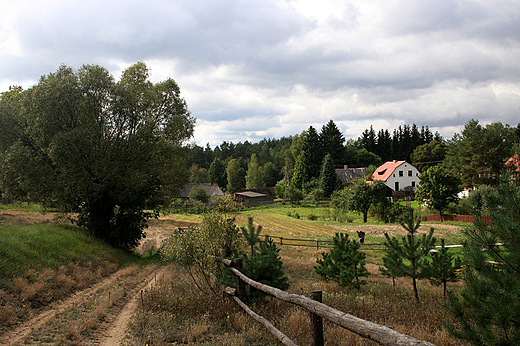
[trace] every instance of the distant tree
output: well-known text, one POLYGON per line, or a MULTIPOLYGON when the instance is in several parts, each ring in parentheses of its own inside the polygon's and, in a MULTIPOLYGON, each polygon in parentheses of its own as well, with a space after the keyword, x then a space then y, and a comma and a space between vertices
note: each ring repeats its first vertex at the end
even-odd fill
POLYGON ((333 160, 330 154, 327 154, 324 159, 320 176, 320 189, 323 190, 325 196, 328 197, 332 194, 335 188, 337 178, 334 166, 333 160))
POLYGON ((427 276, 431 284, 436 285, 443 285, 443 296, 446 296, 447 290, 447 282, 455 282, 459 280, 459 272, 462 267, 462 261, 459 257, 455 257, 448 252, 449 248, 445 247, 445 240, 441 238, 441 246, 438 251, 432 253, 432 261, 430 267, 429 267, 427 276))
POLYGON ((366 129, 358 140, 357 143, 357 147, 360 149, 365 149, 369 152, 374 153, 377 151, 376 146, 377 148, 376 135, 375 130, 374 130, 372 125, 371 124, 370 129, 366 129))
POLYGON ((322 155, 330 154, 332 159, 334 163, 337 167, 342 167, 344 163, 344 144, 345 140, 343 135, 340 130, 336 125, 332 119, 327 124, 323 126, 320 133, 320 137, 322 149, 322 155))
POLYGON ((439 142, 435 140, 433 140, 426 144, 416 147, 411 156, 411 161, 414 166, 421 172, 425 172, 429 168, 433 166, 440 165, 444 160, 446 153, 446 147, 444 143, 439 142))
POLYGON ((375 154, 379 156, 384 163, 393 159, 392 152, 392 141, 391 136, 388 130, 381 130, 377 133, 377 142, 375 154))
POLYGON ((464 265, 463 274, 464 286, 458 293, 449 294, 449 311, 457 322, 447 326, 449 331, 458 338, 465 340, 474 345, 520 345, 520 253, 519 239, 520 219, 520 188, 518 180, 511 180, 506 176, 498 186, 487 190, 482 196, 483 206, 491 215, 493 222, 491 226, 487 226, 481 218, 476 218, 472 226, 465 229, 466 245, 464 249, 464 265))
POLYGON ((192 164, 190 168, 190 183, 205 183, 209 182, 210 178, 207 169, 203 168, 201 168, 197 165, 196 164, 192 164))
POLYGON ((486 184, 497 185, 500 173, 503 170, 504 164, 511 154, 511 150, 514 137, 514 132, 508 125, 504 126, 499 122, 484 126, 480 125, 478 120, 470 120, 465 126, 461 134, 455 134, 452 139, 448 142, 448 151, 446 155, 445 165, 454 173, 460 176, 464 187, 472 187, 486 184))
POLYGON ((295 164, 293 174, 291 180, 291 184, 294 189, 302 190, 303 188, 305 176, 304 178, 304 169, 305 171, 304 164, 305 157, 304 153, 301 153, 298 157, 295 164))
POLYGON ((460 179, 442 166, 435 166, 428 169, 428 170, 420 175, 420 184, 415 194, 417 199, 426 201, 430 207, 438 211, 442 218, 442 212, 446 209, 449 204, 458 200, 458 194, 461 190, 461 183, 460 179))
POLYGON ((231 159, 228 164, 226 169, 227 179, 227 190, 231 193, 237 192, 236 191, 245 187, 245 178, 244 180, 245 173, 238 159, 231 159))
POLYGON ((301 152, 303 155, 303 162, 302 160, 303 168, 302 172, 303 174, 303 184, 310 181, 313 178, 318 178, 320 173, 323 156, 322 144, 320 137, 314 128, 311 125, 308 130, 302 135, 303 139, 302 151, 301 152))
POLYGON ((63 65, 55 72, 41 77, 39 82, 28 90, 13 90, 8 94, 2 94, 0 102, 0 136, 4 150, 1 154, 1 184, 6 191, 24 191, 31 201, 54 207, 64 212, 71 212, 78 216, 78 224, 88 229, 91 233, 115 246, 126 249, 133 249, 145 235, 144 231, 148 218, 158 214, 149 211, 151 201, 162 201, 188 181, 185 142, 193 135, 194 121, 176 83, 172 78, 155 84, 149 81, 149 71, 144 63, 139 62, 127 68, 117 83, 105 68, 93 65, 84 65, 77 71, 63 65))
MULTIPOLYGON (((419 297, 416 283, 417 279, 427 276, 427 271, 429 267, 429 262, 425 257, 435 245, 435 239, 433 235, 434 230, 431 228, 429 234, 424 234, 420 240, 416 235, 421 223, 420 216, 414 213, 413 209, 409 208, 405 213, 401 226, 407 231, 407 235, 400 240, 385 233, 385 246, 387 249, 387 256, 398 256, 402 258, 401 274, 412 279, 413 288, 416 300, 419 301, 419 297)), ((388 269, 393 276, 398 272, 391 265, 388 269)), ((394 258, 387 263, 398 264, 398 260, 394 258)))
POLYGON ((332 249, 328 252, 322 254, 322 258, 316 261, 318 265, 314 267, 315 271, 321 277, 328 280, 333 280, 343 287, 348 286, 352 286, 356 288, 360 288, 362 284, 367 283, 359 278, 368 276, 369 274, 365 267, 365 254, 359 250, 361 244, 356 241, 350 240, 347 234, 340 233, 336 233, 333 239, 334 244, 332 249))
POLYGON ((366 223, 368 219, 368 213, 372 205, 385 198, 386 198, 386 185, 381 181, 374 181, 369 183, 363 180, 358 180, 352 185, 344 188, 343 190, 334 192, 331 199, 331 206, 336 209, 343 210, 352 210, 360 212, 363 214, 363 221, 366 223))
POLYGON ((217 183, 220 188, 226 188, 227 182, 226 164, 220 159, 220 158, 216 157, 215 158, 211 164, 209 169, 208 171, 211 183, 217 183))
POLYGON ((280 169, 277 168, 273 162, 266 162, 262 167, 262 175, 264 180, 264 184, 262 185, 269 187, 274 187, 277 183, 282 177, 281 172, 280 174, 280 169))
POLYGON ((252 154, 248 167, 245 178, 246 182, 246 189, 256 189, 265 187, 264 181, 263 172, 258 162, 256 154, 252 154))

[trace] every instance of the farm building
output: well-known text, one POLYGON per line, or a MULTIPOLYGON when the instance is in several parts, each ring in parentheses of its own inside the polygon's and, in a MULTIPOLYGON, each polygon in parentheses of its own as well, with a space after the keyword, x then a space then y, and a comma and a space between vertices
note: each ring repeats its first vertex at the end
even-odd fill
POLYGON ((344 184, 352 180, 359 179, 364 179, 366 175, 366 170, 364 167, 360 168, 349 168, 348 165, 345 165, 344 168, 335 170, 337 178, 340 179, 343 184, 344 184))
POLYGON ((234 194, 238 201, 242 202, 246 206, 252 206, 259 205, 270 204, 274 202, 276 195, 275 197, 274 189, 270 188, 266 188, 264 189, 257 189, 239 190, 234 194))
POLYGON ((224 196, 224 194, 217 184, 216 183, 210 184, 212 183, 189 183, 191 184, 186 184, 180 192, 180 197, 182 200, 186 200, 190 199, 190 193, 196 188, 203 188, 206 192, 206 194, 211 198, 209 199, 213 199, 219 196, 224 196))

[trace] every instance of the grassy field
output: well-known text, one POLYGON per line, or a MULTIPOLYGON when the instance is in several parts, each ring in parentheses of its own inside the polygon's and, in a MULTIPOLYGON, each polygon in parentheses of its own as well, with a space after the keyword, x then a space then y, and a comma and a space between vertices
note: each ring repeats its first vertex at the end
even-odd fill
MULTIPOLYGON (((314 271, 316 260, 326 248, 282 246, 279 251, 290 282, 289 292, 310 296, 312 290, 322 290, 324 303, 361 318, 384 325, 422 340, 426 340, 439 345, 465 345, 449 336, 443 325, 451 320, 443 306, 445 302, 440 287, 433 286, 426 280, 420 280, 418 285, 420 301, 414 300, 410 278, 397 278, 395 288, 390 280, 379 273, 382 251, 364 250, 367 255, 367 268, 371 274, 366 280, 367 284, 360 289, 341 288, 335 283, 321 280, 314 271)), ((241 311, 233 302, 218 295, 197 290, 186 272, 172 264, 169 276, 165 277, 151 290, 145 294, 144 304, 140 308, 132 328, 128 345, 185 343, 197 345, 278 345, 277 341, 260 326, 241 311)), ((385 231, 391 235, 405 234, 400 225, 388 225, 371 218, 365 225, 360 216, 355 214, 352 222, 343 223, 329 220, 327 208, 308 206, 276 206, 248 209, 236 215, 237 225, 245 225, 249 216, 253 217, 255 223, 263 227, 263 234, 287 238, 304 239, 331 239, 336 232, 344 232, 357 239, 356 230, 364 230, 367 234, 367 243, 382 243, 385 231), (308 218, 313 215, 319 216, 313 221, 308 218)), ((299 345, 310 345, 309 313, 298 307, 266 297, 264 301, 255 304, 254 310, 268 319, 299 345)), ((375 343, 326 322, 325 337, 326 345, 374 345, 375 343)), ((462 240, 460 224, 424 224, 419 232, 427 232, 433 225, 437 236, 445 238, 448 244, 459 244, 462 240)), ((451 289, 457 290, 461 283, 450 284, 451 289)))

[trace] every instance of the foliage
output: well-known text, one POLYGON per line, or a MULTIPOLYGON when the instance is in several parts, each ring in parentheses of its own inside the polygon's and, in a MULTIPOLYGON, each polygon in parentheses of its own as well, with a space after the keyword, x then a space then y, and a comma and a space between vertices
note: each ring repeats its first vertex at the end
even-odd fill
POLYGON ((245 239, 247 244, 250 246, 251 251, 251 255, 252 257, 255 253, 255 245, 260 242, 259 235, 260 234, 262 230, 262 226, 258 224, 258 227, 255 227, 253 221, 253 217, 248 217, 248 223, 247 227, 241 226, 243 227, 240 227, 242 235, 243 235, 245 239))
POLYGON ((345 159, 345 155, 344 144, 345 140, 343 135, 333 120, 329 120, 329 122, 323 126, 320 132, 320 138, 322 150, 323 155, 330 155, 333 163, 337 166, 341 167, 345 159))
POLYGON ((403 214, 406 208, 398 202, 393 202, 390 200, 385 198, 380 200, 379 202, 374 204, 371 209, 375 214, 376 217, 381 220, 385 223, 391 223, 400 222, 403 214))
POLYGON ((323 199, 325 194, 323 190, 318 188, 311 191, 312 200, 313 204, 317 206, 323 199))
POLYGON ((463 273, 464 287, 459 294, 451 294, 449 310, 458 323, 454 326, 447 326, 454 335, 475 345, 520 345, 520 265, 520 248, 519 244, 520 214, 520 187, 517 182, 505 178, 500 185, 482 195, 483 204, 490 211, 493 221, 493 226, 487 226, 479 217, 475 220, 473 226, 466 229, 467 245, 464 250, 465 267, 463 273))
POLYGON ((325 196, 328 197, 333 193, 336 185, 337 176, 336 175, 334 166, 334 162, 331 155, 327 154, 323 160, 322 169, 321 168, 320 178, 319 183, 320 181, 320 188, 324 193, 325 196))
POLYGON ((503 170, 504 164, 510 156, 514 138, 514 133, 510 126, 498 122, 483 126, 476 120, 472 119, 466 124, 461 134, 455 134, 448 144, 448 151, 446 156, 445 165, 454 173, 461 177, 463 186, 468 188, 475 187, 485 184, 492 185, 498 185, 500 172, 503 170))
POLYGON ((385 244, 385 250, 383 258, 383 266, 379 268, 380 272, 385 276, 392 278, 393 285, 395 289, 395 278, 404 276, 404 267, 403 258, 397 249, 399 249, 399 242, 397 238, 393 237, 392 238, 388 237, 387 240, 387 244, 385 244))
POLYGON ((386 198, 386 185, 381 181, 374 181, 370 183, 363 180, 358 180, 350 186, 345 187, 343 190, 334 192, 331 197, 331 206, 335 209, 339 210, 343 212, 350 210, 361 212, 363 215, 363 221, 366 223, 368 219, 368 213, 371 206, 380 202, 386 198))
POLYGON ((251 189, 264 188, 265 186, 262 167, 259 164, 256 154, 252 154, 248 167, 245 178, 246 184, 246 189, 251 189))
POLYGON ((421 172, 425 172, 429 168, 440 164, 444 160, 446 153, 446 145, 444 142, 440 142, 434 139, 432 142, 426 143, 415 148, 415 149, 411 155, 411 161, 414 166, 421 172))
POLYGON ((428 168, 428 170, 420 175, 420 183, 417 191, 416 192, 416 198, 420 200, 425 200, 430 207, 439 211, 440 215, 446 209, 449 203, 455 202, 459 199, 457 195, 461 190, 461 182, 459 178, 448 170, 441 166, 436 166, 428 168))
POLYGON ((231 159, 228 163, 226 168, 227 182, 227 192, 233 193, 240 189, 245 188, 245 171, 241 165, 238 159, 231 159))
MULTIPOLYGON (((283 269, 283 263, 279 254, 280 249, 277 248, 275 243, 266 234, 265 238, 257 243, 258 246, 252 255, 244 254, 243 257, 243 266, 244 274, 250 278, 261 283, 284 290, 289 289, 289 281, 283 269)), ((256 296, 263 296, 253 289, 250 294, 253 298, 256 296)))
POLYGON ((407 235, 399 239, 395 237, 391 237, 385 232, 385 240, 386 256, 388 259, 385 264, 391 266, 385 268, 390 276, 401 274, 412 279, 413 288, 416 300, 419 300, 416 281, 417 279, 425 277, 429 266, 429 262, 425 257, 435 245, 435 238, 432 236, 434 231, 432 227, 428 234, 424 234, 420 240, 416 235, 421 223, 420 216, 415 214, 413 209, 407 209, 400 224, 407 231, 407 235), (393 267, 399 264, 399 268, 393 267))
POLYGON ((206 203, 209 201, 209 197, 205 189, 201 187, 196 187, 194 188, 193 188, 189 195, 193 200, 203 202, 201 203, 206 203))
POLYGON ((164 241, 160 252, 163 258, 174 261, 186 269, 199 289, 204 290, 202 285, 196 279, 197 275, 203 278, 208 287, 212 287, 208 276, 210 272, 216 272, 217 268, 214 256, 225 257, 233 257, 240 252, 243 245, 241 238, 233 218, 230 218, 225 214, 213 211, 205 214, 199 227, 190 227, 187 229, 177 229, 168 239, 164 241))
POLYGON ((292 204, 296 204, 300 203, 303 199, 304 197, 302 191, 294 187, 290 186, 289 187, 287 192, 287 196, 292 204))
POLYGON ((148 81, 149 71, 144 63, 136 63, 125 70, 118 82, 102 67, 84 64, 78 71, 63 65, 54 73, 41 77, 39 83, 25 91, 18 90, 2 95, 0 103, 0 136, 3 150, 0 181, 4 190, 12 194, 24 194, 31 200, 47 206, 54 206, 65 212, 77 213, 79 225, 85 226, 93 234, 115 246, 127 249, 135 247, 144 235, 146 220, 157 214, 143 211, 147 202, 152 201, 152 208, 185 184, 187 177, 182 144, 193 135, 194 121, 175 81, 171 79, 155 84, 148 81))
POLYGON ((462 267, 462 261, 459 257, 455 257, 448 253, 449 248, 445 247, 445 240, 441 238, 441 246, 438 251, 431 252, 432 258, 431 266, 429 267, 427 276, 431 284, 436 285, 443 285, 443 295, 446 296, 448 282, 455 282, 459 280, 459 272, 462 267))
POLYGON ((223 189, 226 187, 227 184, 226 165, 220 158, 216 157, 215 158, 212 162, 209 168, 208 173, 209 174, 211 183, 217 183, 219 187, 223 189))
POLYGON ((340 287, 351 286, 359 289, 362 285, 367 283, 363 280, 359 280, 360 277, 368 276, 369 274, 365 267, 365 254, 359 250, 360 243, 349 239, 348 234, 336 233, 333 239, 333 248, 327 253, 322 253, 322 259, 317 259, 318 266, 313 267, 317 274, 324 279, 328 280, 332 280, 338 283, 340 287))

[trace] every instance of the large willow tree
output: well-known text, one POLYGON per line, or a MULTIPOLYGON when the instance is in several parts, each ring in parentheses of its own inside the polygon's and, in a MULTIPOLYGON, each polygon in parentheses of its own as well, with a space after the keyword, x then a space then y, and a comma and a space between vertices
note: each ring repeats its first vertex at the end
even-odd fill
POLYGON ((190 114, 176 82, 172 78, 156 84, 148 81, 149 71, 144 63, 136 63, 124 71, 117 83, 107 70, 99 66, 84 65, 78 71, 63 65, 55 72, 41 77, 39 83, 25 91, 15 87, 2 94, 0 101, 0 123, 1 177, 2 189, 12 194, 23 195, 32 201, 57 208, 65 212, 77 213, 78 224, 115 246, 127 249, 133 248, 145 234, 146 220, 154 214, 144 209, 181 186, 187 174, 181 174, 185 167, 182 151, 184 142, 192 136, 195 120, 190 114))

